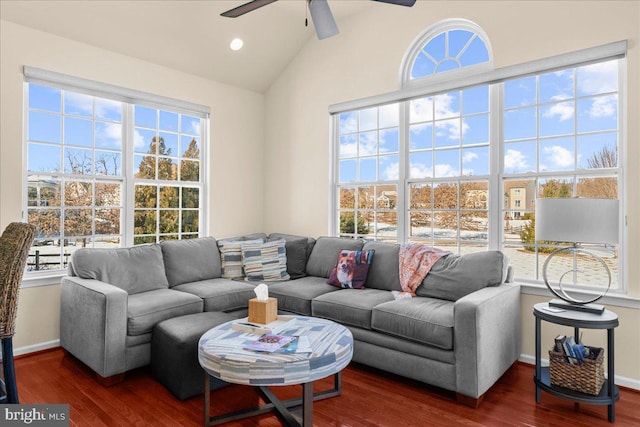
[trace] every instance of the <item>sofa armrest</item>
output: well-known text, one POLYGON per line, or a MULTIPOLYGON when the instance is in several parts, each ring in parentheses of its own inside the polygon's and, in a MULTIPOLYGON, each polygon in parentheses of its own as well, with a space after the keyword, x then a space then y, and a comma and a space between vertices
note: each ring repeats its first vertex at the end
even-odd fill
POLYGON ((456 392, 476 399, 483 395, 519 357, 521 341, 520 312, 520 286, 516 284, 503 284, 495 287, 486 287, 457 300, 454 306, 454 348, 456 364, 456 392))
POLYGON ((126 368, 126 363, 127 303, 128 296, 127 292, 115 286, 96 280, 84 279, 77 277, 63 277, 61 285, 60 340, 61 346, 90 367, 97 373, 103 377, 107 377, 125 372, 126 368))

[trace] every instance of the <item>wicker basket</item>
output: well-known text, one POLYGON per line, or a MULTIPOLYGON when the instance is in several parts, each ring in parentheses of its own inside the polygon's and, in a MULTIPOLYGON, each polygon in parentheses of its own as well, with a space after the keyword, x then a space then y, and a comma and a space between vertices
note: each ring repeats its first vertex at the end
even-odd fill
POLYGON ((550 383, 554 385, 592 395, 599 395, 604 381, 604 369, 603 365, 604 357, 604 349, 595 347, 588 347, 593 354, 597 354, 594 359, 588 358, 583 359, 581 364, 572 364, 566 361, 564 354, 553 350, 549 350, 550 362, 550 383))

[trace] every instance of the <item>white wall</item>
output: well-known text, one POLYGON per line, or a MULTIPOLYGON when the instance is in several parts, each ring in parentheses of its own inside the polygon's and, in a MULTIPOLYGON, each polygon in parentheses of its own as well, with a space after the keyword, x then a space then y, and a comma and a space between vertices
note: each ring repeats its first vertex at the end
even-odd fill
MULTIPOLYGON (((327 107, 331 104, 397 90, 399 86, 399 67, 405 51, 419 34, 430 25, 447 18, 466 18, 480 25, 488 34, 493 50, 495 66, 501 67, 626 39, 629 40, 628 67, 628 107, 627 111, 628 159, 627 181, 629 189, 640 188, 640 146, 637 142, 640 136, 640 78, 639 74, 640 8, 637 2, 539 2, 473 1, 419 2, 409 12, 399 7, 374 5, 366 12, 339 23, 341 35, 323 41, 311 40, 271 87, 266 95, 266 198, 265 202, 266 232, 283 231, 299 234, 319 236, 328 234, 329 212, 329 119, 327 107)), ((617 356, 617 374, 633 379, 640 387, 640 364, 637 359, 640 349, 640 310, 610 307, 620 314, 620 327, 616 330, 617 356)), ((640 200, 637 191, 628 191, 627 202, 629 218, 627 252, 630 259, 627 279, 631 295, 640 296, 640 263, 633 261, 640 259, 640 200)), ((533 355, 532 305, 546 298, 522 295, 523 353, 533 355)))
MULTIPOLYGON (((9 222, 21 220, 23 188, 21 183, 23 171, 23 66, 27 65, 209 106, 211 110, 211 146, 209 153, 211 184, 209 189, 210 215, 208 225, 209 235, 220 237, 264 230, 264 222, 261 214, 264 203, 263 195, 264 95, 197 77, 112 52, 45 33, 4 21, 0 21, 0 183, 0 226, 3 230, 9 222)), ((57 340, 59 336, 59 285, 21 289, 14 347, 19 348, 57 340)))

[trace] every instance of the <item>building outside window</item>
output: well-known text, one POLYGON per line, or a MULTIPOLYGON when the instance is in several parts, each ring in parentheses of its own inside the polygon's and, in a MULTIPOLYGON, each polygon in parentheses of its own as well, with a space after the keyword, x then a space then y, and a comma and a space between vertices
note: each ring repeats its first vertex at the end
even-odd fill
POLYGON ((26 153, 25 213, 27 221, 37 226, 36 237, 29 254, 27 271, 60 270, 65 268, 72 253, 80 247, 111 248, 170 239, 198 237, 202 232, 201 221, 205 214, 202 196, 205 184, 202 171, 202 151, 205 117, 202 113, 186 114, 178 109, 156 108, 60 88, 53 84, 27 82, 25 86, 27 110, 25 131, 26 153))
MULTIPOLYGON (((492 53, 486 34, 474 24, 464 20, 448 20, 429 29, 408 50, 402 66, 402 86, 412 95, 399 94, 406 99, 389 103, 390 95, 381 105, 342 110, 334 115, 335 143, 337 155, 334 169, 335 207, 335 234, 376 240, 423 243, 444 248, 460 254, 487 249, 501 250, 508 254, 518 281, 540 283, 543 262, 553 249, 562 246, 564 242, 536 242, 535 237, 535 200, 540 197, 588 197, 622 199, 623 153, 620 109, 622 86, 620 69, 624 59, 602 57, 585 65, 566 65, 550 71, 530 72, 524 78, 517 75, 494 83, 468 85, 469 79, 492 68, 492 53), (387 128, 393 129, 392 145, 383 135, 387 128), (428 94, 431 86, 448 89, 428 94)), ((612 287, 622 290, 620 248, 600 248, 613 276, 612 287)), ((596 286, 607 281, 595 274, 573 281, 578 286, 596 286)))

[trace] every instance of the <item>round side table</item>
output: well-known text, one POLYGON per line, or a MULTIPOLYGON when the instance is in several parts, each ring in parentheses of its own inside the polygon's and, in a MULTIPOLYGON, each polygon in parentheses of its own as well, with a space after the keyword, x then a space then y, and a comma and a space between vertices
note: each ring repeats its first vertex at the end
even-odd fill
POLYGON ((548 303, 539 303, 534 306, 533 313, 536 321, 535 332, 535 371, 534 378, 536 403, 539 403, 541 390, 556 396, 584 403, 599 405, 608 405, 608 421, 615 422, 615 403, 619 398, 619 391, 614 382, 614 330, 619 324, 617 314, 606 309, 602 314, 598 314, 569 310, 556 311, 554 307, 550 308, 548 303), (578 343, 580 329, 607 329, 607 371, 608 377, 605 381, 599 395, 596 396, 552 385, 550 381, 549 367, 541 367, 541 320, 552 323, 567 326, 574 328, 574 338, 578 343))

